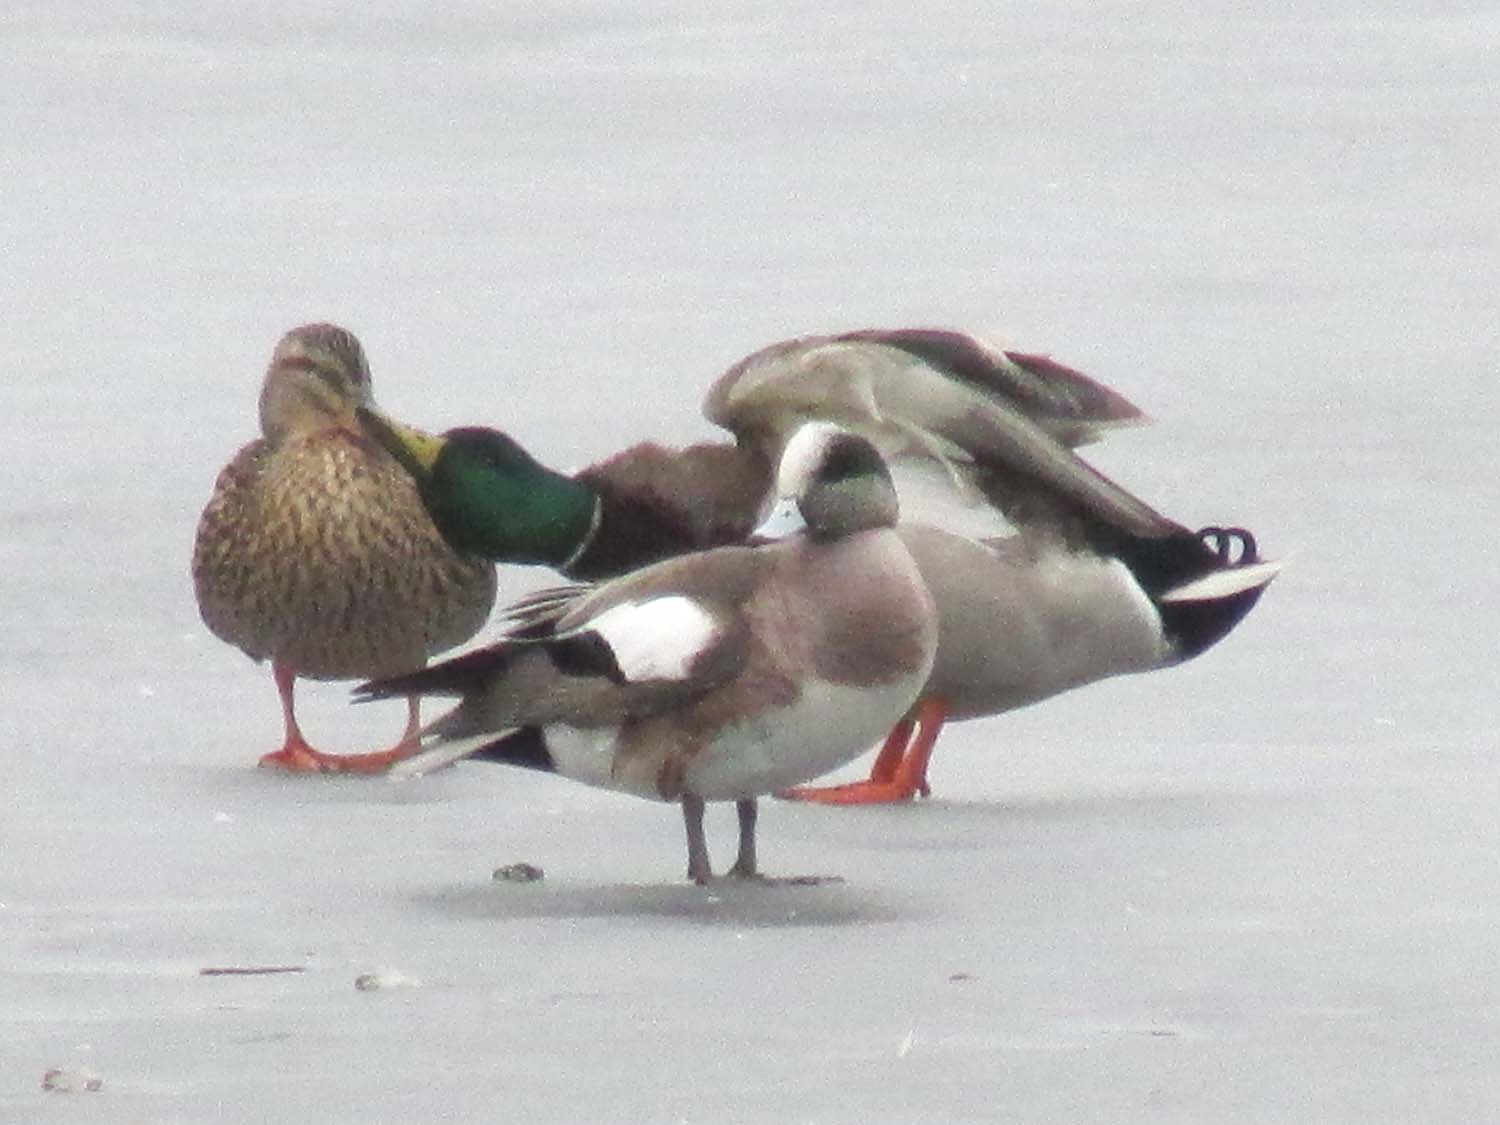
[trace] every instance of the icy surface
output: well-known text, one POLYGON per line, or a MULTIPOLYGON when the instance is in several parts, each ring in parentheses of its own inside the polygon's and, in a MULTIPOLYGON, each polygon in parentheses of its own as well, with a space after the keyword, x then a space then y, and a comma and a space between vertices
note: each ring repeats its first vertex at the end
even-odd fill
MULTIPOLYGON (((1029 3, 485 4, 106 4, 11 3, 0 23, 1 428, 8 467, 0 500, 0 661, 6 754, 0 837, 0 1119, 19 1122, 1469 1122, 1500 1116, 1500 767, 1496 760, 1496 295, 1500 290, 1500 21, 1470 5, 1029 3), (531 775, 466 766, 415 784, 275 777, 252 768, 280 733, 270 675, 204 633, 185 574, 193 527, 217 469, 253 431, 257 380, 281 331, 322 317, 360 333, 385 407, 420 424, 501 423, 550 463, 578 466, 638 437, 705 437, 696 402, 713 375, 757 346, 797 333, 927 323, 986 330, 1112 383, 1158 420, 1095 449, 1098 464, 1186 523, 1243 522, 1290 564, 1255 613, 1221 646, 1186 668, 1098 686, 1020 714, 954 727, 935 756, 931 802, 847 812, 766 803, 761 862, 771 872, 838 872, 842 886, 698 889, 682 883, 683 833, 674 810, 531 775), (50 1070, 100 1081, 72 1098, 42 1088, 50 1070), (495 868, 524 861, 548 873, 531 885, 493 881, 495 868)), ((309 729, 332 748, 371 748, 399 730, 399 705, 350 709, 341 684, 304 689, 309 729)), ((714 809, 709 831, 721 864, 732 851, 732 814, 714 809)), ((552 578, 517 568, 503 577, 513 596, 552 578)))

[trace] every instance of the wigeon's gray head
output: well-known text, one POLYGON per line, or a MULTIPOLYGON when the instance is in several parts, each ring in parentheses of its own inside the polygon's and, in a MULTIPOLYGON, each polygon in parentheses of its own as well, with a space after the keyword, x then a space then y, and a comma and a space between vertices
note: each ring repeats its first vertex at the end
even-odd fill
POLYGON ((873 528, 894 526, 900 510, 889 471, 875 446, 866 439, 827 422, 813 422, 799 428, 785 446, 778 469, 776 514, 788 516, 793 505, 813 538, 833 538, 873 528))

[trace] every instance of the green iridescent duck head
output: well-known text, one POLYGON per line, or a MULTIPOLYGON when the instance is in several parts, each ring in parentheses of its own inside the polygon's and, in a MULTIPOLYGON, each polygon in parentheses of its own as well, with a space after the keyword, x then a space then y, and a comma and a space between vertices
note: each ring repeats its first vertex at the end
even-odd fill
POLYGON ((507 434, 486 427, 460 427, 435 436, 398 422, 366 405, 356 411, 360 425, 410 472, 433 522, 455 550, 497 561, 566 567, 587 545, 598 525, 600 501, 591 488, 543 466, 507 434))

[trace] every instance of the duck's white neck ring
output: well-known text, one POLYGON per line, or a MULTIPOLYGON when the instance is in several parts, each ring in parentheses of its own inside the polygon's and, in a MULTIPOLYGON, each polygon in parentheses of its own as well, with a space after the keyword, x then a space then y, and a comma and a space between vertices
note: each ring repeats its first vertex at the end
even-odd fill
POLYGON ((558 569, 564 573, 570 572, 573 567, 590 548, 599 531, 602 521, 602 498, 596 495, 594 499, 588 530, 572 553, 560 563, 558 569))

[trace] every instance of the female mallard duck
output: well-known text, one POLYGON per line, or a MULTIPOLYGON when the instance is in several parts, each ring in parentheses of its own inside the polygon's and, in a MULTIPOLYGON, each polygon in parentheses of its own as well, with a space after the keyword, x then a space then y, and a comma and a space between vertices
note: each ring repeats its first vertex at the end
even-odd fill
POLYGON ((295 719, 295 678, 346 679, 396 674, 423 667, 428 656, 467 640, 486 621, 497 587, 492 563, 455 553, 436 530, 408 473, 360 428, 354 411, 372 405, 369 369, 356 337, 333 325, 315 324, 293 329, 277 343, 258 403, 263 437, 245 446, 221 472, 198 527, 191 567, 200 611, 211 632, 258 661, 270 657, 283 712, 286 737, 280 750, 263 756, 260 764, 298 771, 378 771, 417 748, 419 700, 409 698, 406 732, 392 749, 374 754, 328 755, 309 747, 295 719))
POLYGON ((361 686, 366 699, 413 693, 458 695, 459 706, 424 731, 425 752, 396 767, 396 773, 418 773, 466 756, 553 771, 585 783, 681 804, 687 829, 689 878, 704 884, 712 875, 703 829, 704 802, 734 799, 739 813, 739 853, 730 875, 756 878, 756 797, 811 778, 855 757, 911 707, 930 670, 938 639, 933 603, 909 554, 896 533, 897 499, 889 474, 873 444, 827 424, 811 424, 791 437, 779 466, 777 519, 800 517, 805 533, 778 527, 779 540, 763 546, 728 546, 666 560, 580 593, 509 639, 418 672, 361 686))
POLYGON ((944 720, 996 714, 1108 676, 1169 666, 1206 650, 1242 620, 1275 574, 1276 565, 1260 561, 1250 533, 1235 528, 1192 531, 1160 514, 1082 461, 1072 450, 1109 427, 1141 422, 1142 412, 1107 387, 1044 357, 993 350, 964 334, 933 330, 869 331, 777 343, 736 364, 711 387, 704 412, 738 439, 671 452, 653 444, 635 446, 570 478, 545 469, 505 434, 471 427, 433 438, 372 413, 361 414, 369 429, 410 469, 439 528, 461 550, 502 561, 544 563, 581 579, 607 576, 654 558, 745 539, 761 510, 783 437, 807 418, 827 418, 866 436, 887 453, 936 461, 961 491, 982 496, 1018 528, 1004 539, 969 538, 911 522, 899 529, 937 602, 941 640, 933 673, 918 708, 890 733, 868 782, 788 795, 840 803, 903 800, 926 790, 927 759, 944 720))

